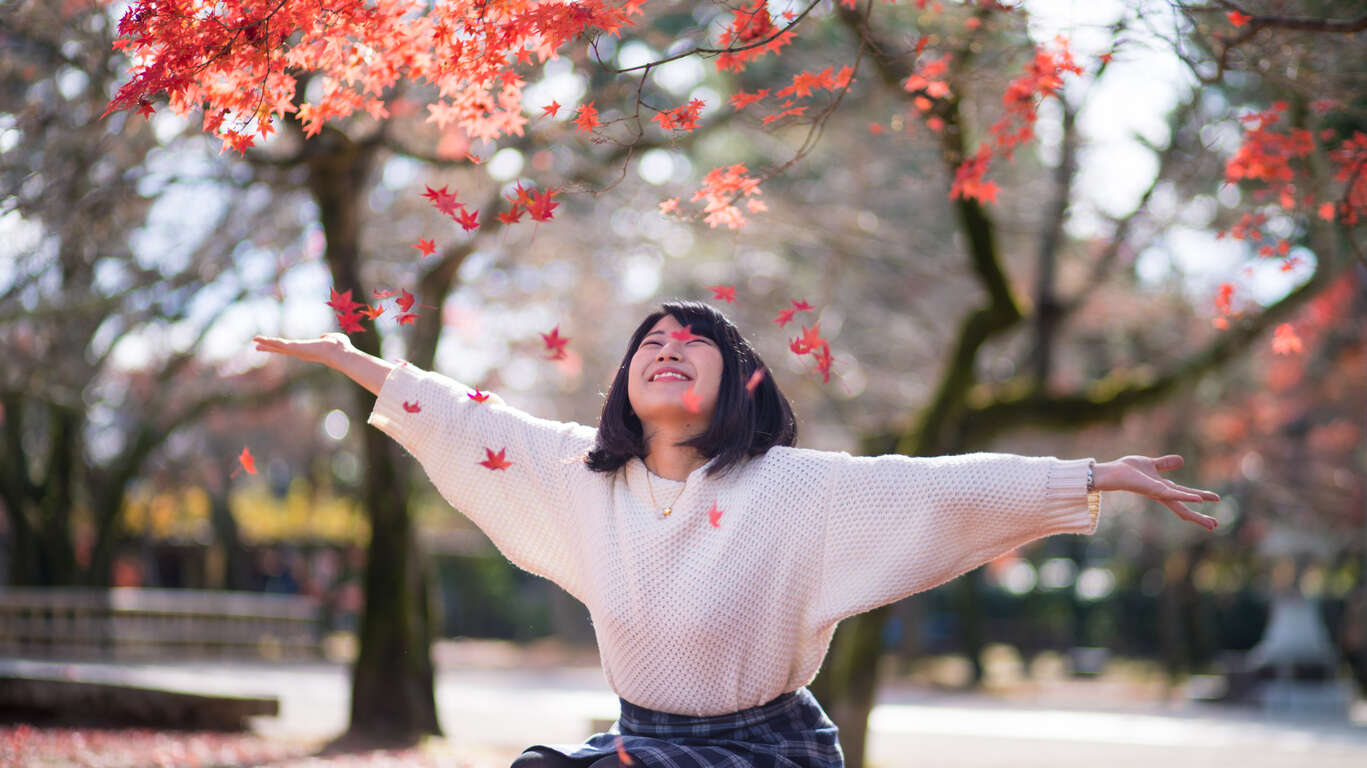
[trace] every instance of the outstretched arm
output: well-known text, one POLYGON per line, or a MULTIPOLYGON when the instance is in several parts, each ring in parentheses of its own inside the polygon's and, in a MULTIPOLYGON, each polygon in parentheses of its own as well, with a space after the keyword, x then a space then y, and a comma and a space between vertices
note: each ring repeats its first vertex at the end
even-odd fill
MULTIPOLYGON (((824 548, 820 603, 813 618, 817 628, 938 585, 1035 539, 1061 533, 1093 534, 1097 523, 1088 512, 1086 482, 1089 459, 1066 460, 999 453, 982 453, 924 458, 895 455, 863 457, 815 452, 830 474, 824 511, 824 548)), ((1129 456, 1113 462, 1096 463, 1093 469, 1093 488, 1102 491, 1130 490, 1160 501, 1182 517, 1212 529, 1215 519, 1188 510, 1182 502, 1215 501, 1220 497, 1212 492, 1189 489, 1158 477, 1157 472, 1181 466, 1181 458, 1129 456)))
POLYGON ((580 546, 572 488, 582 483, 586 472, 578 458, 595 442, 596 429, 578 424, 537 418, 506 404, 498 394, 485 392, 475 400, 475 392, 457 380, 407 364, 394 365, 354 349, 344 335, 333 333, 316 340, 294 341, 257 337, 258 348, 329 365, 378 395, 368 423, 388 434, 417 459, 443 498, 477 525, 510 561, 529 571, 547 577, 578 596, 580 546))

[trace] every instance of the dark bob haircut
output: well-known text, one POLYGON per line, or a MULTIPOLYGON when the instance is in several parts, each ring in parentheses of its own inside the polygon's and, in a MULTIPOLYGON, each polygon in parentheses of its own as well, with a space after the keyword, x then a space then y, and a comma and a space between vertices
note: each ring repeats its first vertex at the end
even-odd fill
POLYGON ((646 333, 667 314, 693 333, 711 339, 721 349, 722 371, 717 401, 708 428, 693 438, 675 445, 692 447, 709 460, 716 458, 705 474, 710 477, 723 473, 747 458, 765 453, 772 445, 794 446, 798 434, 792 408, 758 354, 730 320, 712 306, 696 301, 670 300, 646 317, 635 331, 607 395, 600 418, 596 442, 585 458, 588 469, 599 472, 615 472, 635 456, 644 459, 647 453, 642 424, 629 403, 628 382, 630 363, 646 333), (754 371, 762 368, 766 371, 752 394, 744 388, 754 371))

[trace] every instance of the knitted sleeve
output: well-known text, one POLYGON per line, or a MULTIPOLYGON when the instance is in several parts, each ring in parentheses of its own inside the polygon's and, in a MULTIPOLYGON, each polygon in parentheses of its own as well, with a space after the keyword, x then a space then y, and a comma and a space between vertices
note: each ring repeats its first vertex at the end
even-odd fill
POLYGON ((368 421, 400 443, 417 460, 445 500, 475 523, 510 561, 524 569, 553 580, 573 594, 578 594, 579 564, 570 496, 571 484, 588 470, 578 459, 592 446, 597 430, 575 423, 539 419, 508 405, 495 393, 482 403, 469 397, 473 390, 453 379, 403 363, 388 373, 368 421), (480 463, 490 460, 486 449, 503 453, 508 467, 494 470, 480 463))
POLYGON ((819 627, 939 585, 1036 538, 1059 533, 1094 533, 1086 502, 1087 459, 1068 460, 997 453, 979 453, 928 458, 897 455, 853 457, 846 453, 819 452, 828 458, 829 495, 824 510, 824 553, 815 626, 819 627))

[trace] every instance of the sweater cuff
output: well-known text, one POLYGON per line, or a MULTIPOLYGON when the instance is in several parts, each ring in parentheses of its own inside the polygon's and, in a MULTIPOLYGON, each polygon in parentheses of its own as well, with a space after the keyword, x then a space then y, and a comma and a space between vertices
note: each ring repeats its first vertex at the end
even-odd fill
POLYGON ((1088 534, 1094 533, 1097 527, 1088 510, 1086 489, 1088 466, 1094 459, 1084 458, 1072 460, 1054 460, 1049 473, 1042 512, 1045 525, 1054 532, 1088 534))
POLYGON ((393 438, 412 453, 414 447, 410 440, 421 437, 420 421, 405 417, 404 402, 419 403, 419 390, 423 381, 423 371, 405 362, 401 362, 392 368, 383 382, 374 407, 366 423, 376 427, 393 438))

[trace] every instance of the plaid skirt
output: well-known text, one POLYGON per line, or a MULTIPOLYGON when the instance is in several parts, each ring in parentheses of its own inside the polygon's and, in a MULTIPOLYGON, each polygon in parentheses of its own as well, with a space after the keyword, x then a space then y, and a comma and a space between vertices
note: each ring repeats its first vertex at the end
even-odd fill
POLYGON ((713 716, 695 717, 660 712, 621 701, 620 717, 606 733, 597 733, 580 745, 536 745, 537 749, 550 750, 571 758, 594 758, 617 754, 618 740, 636 764, 650 768, 844 768, 843 754, 837 739, 837 728, 806 687, 776 697, 769 702, 734 713, 713 716))

